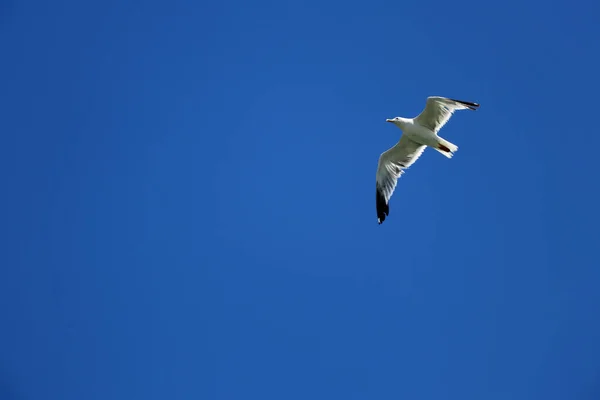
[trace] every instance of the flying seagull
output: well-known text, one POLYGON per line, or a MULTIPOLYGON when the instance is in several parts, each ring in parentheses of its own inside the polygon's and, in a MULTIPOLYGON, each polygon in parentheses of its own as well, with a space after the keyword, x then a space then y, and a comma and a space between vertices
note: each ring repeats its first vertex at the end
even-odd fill
POLYGON ((431 147, 450 159, 458 149, 456 145, 438 136, 438 132, 448 121, 455 111, 464 109, 475 110, 479 108, 479 104, 475 103, 436 96, 427 97, 425 109, 417 117, 412 119, 399 117, 385 120, 394 124, 403 131, 398 143, 394 146, 380 155, 376 176, 376 205, 378 224, 382 223, 389 214, 389 201, 395 189, 398 179, 422 154, 426 147, 431 147))

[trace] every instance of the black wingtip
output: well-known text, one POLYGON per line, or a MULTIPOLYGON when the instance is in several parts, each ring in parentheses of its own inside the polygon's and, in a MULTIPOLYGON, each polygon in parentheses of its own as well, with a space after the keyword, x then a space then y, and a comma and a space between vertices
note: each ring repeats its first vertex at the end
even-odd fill
POLYGON ((376 206, 378 221, 378 225, 382 224, 385 220, 387 215, 389 215, 389 204, 387 203, 385 198, 378 188, 376 188, 376 206))
POLYGON ((454 99, 449 99, 451 100, 462 104, 466 106, 471 110, 475 110, 479 108, 480 106, 481 105, 477 103, 460 100, 454 99))

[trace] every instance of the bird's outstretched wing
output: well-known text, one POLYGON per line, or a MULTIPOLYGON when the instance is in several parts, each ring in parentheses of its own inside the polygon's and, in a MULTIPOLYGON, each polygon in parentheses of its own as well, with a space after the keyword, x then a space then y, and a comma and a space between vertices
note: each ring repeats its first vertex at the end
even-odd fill
POLYGON ((395 189, 399 177, 403 174, 405 169, 409 168, 422 154, 426 146, 420 144, 412 140, 405 135, 402 135, 398 143, 394 146, 380 155, 376 176, 376 206, 378 221, 379 224, 383 223, 387 215, 389 215, 389 201, 395 189))
POLYGON ((479 104, 475 103, 436 96, 432 96, 427 98, 425 109, 414 119, 415 122, 430 129, 436 133, 445 125, 456 110, 468 109, 473 110, 479 109, 479 104))

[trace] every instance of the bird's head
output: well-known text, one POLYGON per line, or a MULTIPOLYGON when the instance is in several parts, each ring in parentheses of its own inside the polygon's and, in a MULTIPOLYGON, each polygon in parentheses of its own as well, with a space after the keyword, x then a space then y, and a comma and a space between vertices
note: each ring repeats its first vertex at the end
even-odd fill
POLYGON ((402 127, 405 121, 403 118, 399 117, 397 117, 390 119, 386 119, 386 122, 389 122, 394 124, 398 126, 398 127, 402 127))

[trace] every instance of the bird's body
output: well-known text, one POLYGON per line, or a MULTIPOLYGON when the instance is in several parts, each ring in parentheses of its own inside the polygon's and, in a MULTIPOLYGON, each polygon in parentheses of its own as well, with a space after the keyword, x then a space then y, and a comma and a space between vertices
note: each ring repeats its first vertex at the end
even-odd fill
POLYGON ((439 130, 444 126, 456 110, 467 109, 476 110, 480 104, 435 96, 428 97, 426 107, 420 115, 412 119, 397 117, 385 121, 393 123, 401 129, 403 133, 398 143, 388 150, 380 155, 376 177, 376 204, 378 223, 381 224, 389 213, 389 201, 395 189, 398 178, 421 156, 426 147, 431 147, 450 159, 458 149, 456 145, 442 138, 438 134, 439 130))
POLYGON ((417 123, 415 123, 414 119, 400 119, 397 125, 403 132, 408 138, 420 144, 425 145, 431 147, 436 147, 438 142, 438 137, 435 132, 428 128, 417 123))

